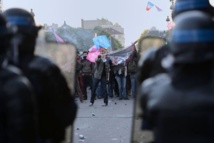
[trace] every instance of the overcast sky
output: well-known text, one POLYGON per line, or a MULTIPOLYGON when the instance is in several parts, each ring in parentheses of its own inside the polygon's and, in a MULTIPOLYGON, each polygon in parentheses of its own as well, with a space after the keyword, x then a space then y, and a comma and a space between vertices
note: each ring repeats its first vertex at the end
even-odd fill
POLYGON ((3 10, 13 7, 17 7, 24 8, 28 10, 33 9, 35 16, 36 21, 42 24, 46 23, 46 24, 50 25, 55 22, 61 26, 65 20, 69 26, 76 27, 81 27, 81 19, 88 20, 93 20, 99 18, 99 19, 104 18, 114 23, 118 23, 125 29, 125 34, 126 46, 130 45, 133 42, 138 39, 140 35, 145 29, 149 29, 154 26, 161 30, 166 30, 167 26, 166 17, 171 13, 169 8, 171 4, 169 0, 8 0, 3 0, 3 10), (149 1, 157 6, 163 10, 159 13, 154 6, 150 11, 146 11, 146 7, 148 2, 149 1))

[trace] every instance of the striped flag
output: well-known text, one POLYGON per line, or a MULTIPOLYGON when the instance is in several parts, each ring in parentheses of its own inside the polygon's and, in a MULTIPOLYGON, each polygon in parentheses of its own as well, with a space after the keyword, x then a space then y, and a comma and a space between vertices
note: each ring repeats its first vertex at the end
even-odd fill
POLYGON ((147 4, 146 10, 148 11, 155 5, 153 3, 149 2, 147 4))

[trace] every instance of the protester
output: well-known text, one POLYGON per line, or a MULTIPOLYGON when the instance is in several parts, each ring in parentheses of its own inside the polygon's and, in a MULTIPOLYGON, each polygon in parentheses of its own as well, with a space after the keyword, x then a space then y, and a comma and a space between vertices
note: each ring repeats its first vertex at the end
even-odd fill
POLYGON ((109 71, 110 69, 109 74, 109 82, 107 86, 107 90, 108 96, 112 98, 113 96, 113 86, 114 82, 113 84, 114 80, 114 73, 112 69, 113 64, 112 63, 112 59, 111 61, 110 56, 109 58, 107 54, 106 57, 106 59, 109 64, 109 71))
POLYGON ((38 136, 37 124, 37 120, 36 103, 32 88, 30 82, 21 74, 20 70, 13 66, 7 64, 7 53, 10 46, 10 42, 12 34, 10 30, 6 25, 6 21, 2 15, 0 15, 0 26, 1 28, 0 39, 0 85, 1 83, 0 90, 0 143, 37 143, 38 136))
POLYGON ((136 53, 134 53, 131 58, 128 62, 127 69, 128 67, 128 73, 130 77, 131 85, 131 95, 134 99, 136 97, 136 93, 137 87, 136 88, 137 84, 136 86, 137 82, 136 84, 137 77, 136 76, 138 75, 136 75, 138 68, 138 54, 136 53))
POLYGON ((83 54, 83 59, 81 61, 82 67, 81 71, 83 80, 83 88, 84 100, 87 100, 88 97, 87 92, 87 87, 91 87, 89 88, 92 89, 92 78, 93 66, 92 61, 91 63, 88 59, 87 61, 87 57, 88 51, 84 51, 83 54))
POLYGON ((95 98, 96 94, 95 94, 97 87, 100 81, 101 83, 101 88, 102 94, 104 98, 104 106, 107 106, 108 104, 108 100, 107 89, 106 84, 110 83, 109 82, 109 73, 110 69, 109 69, 110 67, 108 62, 105 57, 104 55, 103 58, 100 54, 96 60, 95 65, 95 70, 94 74, 92 90, 91 95, 90 105, 91 107, 94 103, 95 98))
POLYGON ((119 100, 126 99, 124 100, 128 100, 126 85, 127 68, 126 62, 123 63, 123 65, 116 65, 118 64, 114 62, 116 61, 113 61, 113 65, 117 66, 116 67, 115 69, 114 67, 114 72, 116 80, 118 85, 119 93, 119 100))
POLYGON ((41 28, 35 25, 34 17, 27 11, 23 9, 17 8, 12 8, 4 11, 3 14, 7 20, 9 25, 17 26, 17 30, 13 37, 13 41, 15 41, 13 49, 19 47, 13 51, 11 50, 12 55, 18 54, 16 58, 10 57, 10 63, 15 65, 19 67, 29 79, 33 85, 38 103, 39 121, 39 132, 40 142, 45 143, 59 143, 64 140, 65 134, 65 130, 67 126, 72 125, 76 116, 77 108, 76 104, 66 81, 59 68, 53 63, 49 59, 34 55, 35 45, 38 32, 41 28), (17 53, 12 53, 17 50, 17 53))
POLYGON ((77 57, 76 62, 76 68, 75 83, 75 90, 76 96, 78 96, 80 100, 80 102, 83 102, 84 96, 82 93, 80 86, 80 83, 78 78, 80 73, 81 67, 82 69, 79 57, 77 57))

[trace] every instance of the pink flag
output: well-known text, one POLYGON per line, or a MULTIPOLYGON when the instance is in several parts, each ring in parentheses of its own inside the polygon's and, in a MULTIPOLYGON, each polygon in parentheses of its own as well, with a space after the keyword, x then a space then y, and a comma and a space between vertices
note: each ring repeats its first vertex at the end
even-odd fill
POLYGON ((168 22, 167 26, 168 30, 172 29, 174 25, 175 24, 171 21, 169 22, 168 22))
POLYGON ((57 42, 60 43, 64 43, 64 40, 59 36, 58 35, 52 28, 52 31, 57 42))
POLYGON ((163 10, 157 6, 155 6, 156 8, 159 12, 163 10))
POLYGON ((89 49, 89 52, 96 52, 98 50, 95 45, 93 46, 89 49))
POLYGON ((64 43, 64 40, 60 37, 54 32, 55 33, 53 33, 58 43, 64 43))
POLYGON ((97 46, 94 46, 90 48, 89 51, 88 56, 87 54, 87 59, 92 62, 95 63, 95 61, 98 56, 99 54, 100 56, 100 50, 95 47, 97 46))

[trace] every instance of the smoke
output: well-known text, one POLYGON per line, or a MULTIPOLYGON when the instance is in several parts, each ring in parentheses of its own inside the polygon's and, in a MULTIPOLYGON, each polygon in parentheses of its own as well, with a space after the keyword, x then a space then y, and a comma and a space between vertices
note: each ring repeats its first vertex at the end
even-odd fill
POLYGON ((89 30, 80 28, 74 28, 67 26, 66 27, 62 27, 58 29, 56 30, 58 31, 56 31, 59 36, 66 42, 71 43, 76 46, 77 49, 81 51, 82 50, 87 50, 91 47, 93 46, 93 42, 92 39, 94 38, 94 34, 93 30, 89 30))

